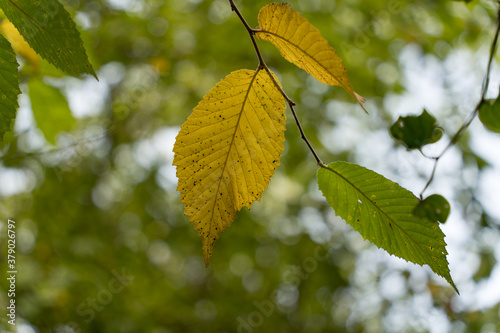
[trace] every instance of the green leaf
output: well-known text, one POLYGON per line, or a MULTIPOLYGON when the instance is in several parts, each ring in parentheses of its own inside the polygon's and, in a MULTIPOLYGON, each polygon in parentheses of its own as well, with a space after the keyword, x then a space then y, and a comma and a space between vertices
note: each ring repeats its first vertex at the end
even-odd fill
POLYGON ((392 137, 410 149, 419 149, 424 145, 437 142, 442 136, 442 130, 436 124, 436 119, 424 109, 423 113, 418 116, 413 116, 399 117, 397 121, 391 126, 390 131, 392 137))
POLYGON ((450 205, 448 201, 441 195, 433 194, 422 201, 417 205, 414 211, 414 214, 420 217, 429 219, 432 221, 438 222, 445 223, 449 215, 450 211, 450 205))
POLYGON ((500 95, 495 101, 490 100, 482 104, 481 108, 479 110, 479 118, 485 127, 493 132, 500 133, 500 95))
POLYGON ((29 90, 29 94, 35 119, 38 126, 42 131, 49 142, 55 145, 55 138, 58 133, 62 131, 68 131, 73 127, 75 120, 72 115, 66 99, 59 89, 46 84, 40 79, 35 79, 28 82, 29 90))
POLYGON ((0 33, 0 143, 6 141, 7 133, 12 131, 15 118, 18 106, 18 95, 20 94, 18 64, 16 60, 16 56, 9 42, 0 33))
POLYGON ((427 264, 437 274, 445 278, 458 293, 450 274, 446 257, 447 253, 445 246, 444 235, 437 223, 424 218, 418 217, 412 213, 419 201, 412 193, 395 183, 372 171, 357 165, 344 162, 335 162, 326 167, 321 167, 317 174, 319 188, 337 215, 341 217, 366 239, 391 254, 411 262, 421 265, 427 264))
POLYGON ((45 59, 59 68, 72 75, 77 76, 87 73, 97 77, 91 65, 88 60, 80 35, 75 24, 66 10, 57 0, 41 0, 37 1, 29 0, 0 0, 0 8, 2 8, 6 16, 18 30, 32 48, 45 59))
POLYGON ((495 254, 488 250, 483 252, 479 253, 480 261, 481 259, 480 264, 477 270, 473 276, 474 281, 477 282, 483 279, 490 277, 497 263, 497 261, 495 257, 495 254))

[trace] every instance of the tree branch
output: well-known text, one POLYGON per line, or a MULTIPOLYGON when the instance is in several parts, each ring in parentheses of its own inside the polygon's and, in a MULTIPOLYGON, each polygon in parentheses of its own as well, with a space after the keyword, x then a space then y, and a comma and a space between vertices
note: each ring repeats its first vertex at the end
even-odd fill
POLYGON ((326 166, 319 157, 310 143, 305 134, 295 111, 294 106, 296 105, 294 101, 287 95, 266 64, 263 58, 255 39, 255 33, 259 31, 256 29, 252 29, 248 24, 235 4, 233 0, 229 0, 232 9, 238 16, 249 34, 251 39, 259 61, 259 68, 265 69, 268 74, 276 87, 287 102, 294 118, 300 133, 301 137, 305 142, 309 149, 313 155, 318 165, 322 167, 326 167, 326 166))
POLYGON ((234 11, 237 15, 249 34, 253 45, 258 57, 259 61, 259 67, 267 68, 265 67, 267 67, 264 61, 261 53, 256 42, 254 35, 255 35, 255 31, 251 28, 244 18, 234 2, 234 0, 229 0, 231 7, 232 11, 234 11))
POLYGON ((490 48, 489 58, 488 62, 485 76, 482 87, 481 97, 479 101, 476 106, 467 119, 450 140, 448 144, 443 150, 437 157, 431 157, 434 161, 434 166, 428 181, 423 189, 420 194, 420 198, 423 199, 423 194, 433 181, 434 177, 437 167, 438 162, 443 155, 456 144, 463 134, 468 128, 479 112, 480 109, 485 102, 486 102, 485 97, 489 86, 492 63, 495 55, 499 36, 500 32, 500 7, 497 12, 497 23, 495 35, 490 48))

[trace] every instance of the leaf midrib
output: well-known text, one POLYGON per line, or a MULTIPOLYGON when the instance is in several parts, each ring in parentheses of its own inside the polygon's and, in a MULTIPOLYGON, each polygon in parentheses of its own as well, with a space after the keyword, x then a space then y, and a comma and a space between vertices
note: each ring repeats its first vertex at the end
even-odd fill
POLYGON ((425 254, 428 257, 432 259, 432 255, 431 257, 427 252, 423 250, 422 246, 411 237, 397 222, 386 213, 378 206, 362 191, 355 185, 349 180, 342 175, 342 174, 328 166, 320 166, 323 168, 334 173, 334 174, 338 176, 346 182, 365 198, 379 211, 391 221, 394 225, 398 227, 398 229, 410 239, 411 239, 414 244, 423 251, 420 251, 425 254))
MULTIPOLYGON (((291 45, 296 48, 304 54, 311 59, 320 67, 333 77, 337 81, 339 82, 341 86, 347 90, 351 94, 349 87, 343 84, 342 83, 338 76, 335 75, 330 71, 323 65, 312 56, 303 49, 296 44, 281 36, 276 33, 266 30, 261 29, 256 31, 258 32, 256 33, 263 33, 271 35, 291 45)), ((329 44, 326 46, 330 48, 329 44)))
POLYGON ((210 219, 210 228, 209 233, 212 234, 213 223, 213 219, 215 211, 215 208, 217 204, 217 197, 219 196, 219 192, 222 181, 227 165, 228 160, 235 140, 237 130, 238 130, 239 126, 244 110, 245 105, 248 99, 249 94, 254 81, 259 72, 262 69, 259 67, 255 72, 255 73, 251 79, 249 85, 242 103, 238 118, 236 123, 234 132, 232 136, 228 151, 223 166, 221 174, 215 195, 214 203, 212 209, 212 213, 210 219))

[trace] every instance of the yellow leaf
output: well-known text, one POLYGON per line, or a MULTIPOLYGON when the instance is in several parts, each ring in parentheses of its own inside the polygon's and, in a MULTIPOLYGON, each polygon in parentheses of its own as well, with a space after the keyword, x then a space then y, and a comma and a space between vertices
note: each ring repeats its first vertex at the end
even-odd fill
POLYGON ((285 125, 285 101, 266 71, 239 70, 230 74, 216 85, 195 108, 182 127, 176 138, 173 164, 177 167, 178 189, 181 193, 181 201, 185 206, 185 213, 193 224, 202 240, 205 263, 208 266, 214 244, 221 232, 232 223, 238 210, 244 207, 250 208, 253 202, 260 199, 278 165, 283 148, 285 125))
POLYGON ((28 61, 33 67, 36 71, 38 67, 40 61, 40 57, 29 45, 10 21, 5 18, 0 22, 0 30, 11 44, 14 51, 28 61))
POLYGON ((327 84, 335 86, 340 86, 347 90, 357 101, 366 112, 362 104, 365 100, 363 97, 355 93, 350 83, 347 71, 343 65, 342 60, 337 56, 335 51, 321 35, 319 31, 297 12, 292 9, 288 4, 268 4, 260 10, 258 20, 260 25, 257 29, 256 35, 259 39, 269 41, 278 48, 284 58, 307 72, 321 82, 327 84))

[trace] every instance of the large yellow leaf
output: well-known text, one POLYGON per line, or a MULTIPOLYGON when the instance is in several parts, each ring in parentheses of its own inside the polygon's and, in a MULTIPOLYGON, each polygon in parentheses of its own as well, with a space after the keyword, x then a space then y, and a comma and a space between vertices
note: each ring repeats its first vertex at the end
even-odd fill
POLYGON ((321 35, 319 31, 297 12, 292 9, 288 4, 278 4, 272 3, 267 5, 260 10, 258 20, 260 25, 257 29, 256 35, 259 39, 269 41, 278 48, 284 58, 307 72, 321 82, 327 84, 335 86, 340 86, 347 90, 356 99, 364 110, 363 103, 365 99, 356 93, 351 86, 346 68, 344 67, 341 59, 337 56, 335 51, 321 35))
POLYGON ((175 143, 173 164, 177 167, 178 189, 181 193, 181 201, 185 206, 185 213, 194 226, 202 240, 205 263, 208 266, 214 244, 222 231, 232 223, 238 210, 244 207, 250 208, 253 202, 260 199, 278 165, 283 148, 285 125, 285 101, 266 71, 239 70, 230 74, 216 85, 195 108, 181 128, 175 143))

